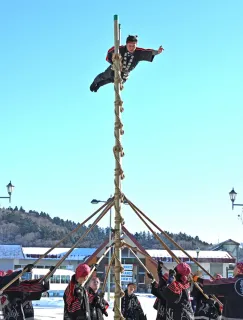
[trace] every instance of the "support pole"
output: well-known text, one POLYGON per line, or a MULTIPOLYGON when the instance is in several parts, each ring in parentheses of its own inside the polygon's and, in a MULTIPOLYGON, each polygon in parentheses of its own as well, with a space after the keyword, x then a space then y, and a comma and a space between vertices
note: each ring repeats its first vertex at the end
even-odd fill
POLYGON ((56 264, 54 269, 53 270, 48 272, 42 279, 42 280, 47 279, 45 280, 49 280, 51 277, 55 272, 55 271, 62 263, 71 253, 80 243, 93 229, 98 223, 105 215, 113 205, 113 202, 106 206, 106 207, 96 219, 90 227, 90 228, 85 231, 85 232, 75 243, 56 264))
MULTIPOLYGON (((73 233, 77 232, 81 227, 83 225, 94 216, 102 209, 105 208, 92 225, 90 229, 88 229, 85 233, 74 245, 62 259, 58 262, 53 270, 48 272, 44 277, 45 278, 50 278, 50 276, 54 274, 55 271, 73 250, 75 248, 76 244, 80 242, 94 227, 107 212, 114 204, 114 199, 112 198, 113 199, 109 200, 103 205, 84 221, 80 224, 73 230, 57 243, 43 255, 34 262, 33 265, 35 265, 41 261, 41 259, 45 258, 49 252, 50 252, 73 233)), ((16 281, 25 273, 26 273, 26 269, 23 269, 21 273, 20 273, 10 281, 0 290, 0 294, 16 281)))
POLYGON ((108 266, 105 277, 103 284, 102 293, 105 294, 107 280, 108 278, 108 273, 110 273, 110 270, 115 258, 114 252, 108 265, 108 266))
MULTIPOLYGON (((214 277, 199 263, 198 259, 195 259, 185 250, 177 243, 175 242, 173 238, 172 238, 156 224, 144 213, 139 209, 136 205, 126 198, 126 200, 131 207, 135 212, 140 214, 140 219, 142 219, 142 221, 144 221, 141 217, 142 216, 150 222, 154 227, 158 229, 161 234, 162 234, 173 244, 180 250, 192 261, 199 267, 209 276, 214 280, 214 277)), ((166 250, 168 251, 167 248, 166 250)))
POLYGON ((89 275, 88 274, 88 278, 82 283, 83 288, 85 286, 88 281, 89 281, 92 276, 92 275, 94 272, 95 270, 96 272, 96 267, 98 267, 100 263, 107 254, 107 253, 111 251, 112 246, 113 248, 113 242, 112 245, 109 241, 109 246, 98 260, 94 266, 92 268, 89 275))
POLYGON ((122 101, 120 95, 120 90, 122 89, 121 68, 121 57, 119 53, 120 39, 120 29, 118 21, 118 15, 114 15, 114 53, 112 59, 113 63, 114 77, 115 103, 115 125, 114 129, 115 141, 115 145, 113 149, 115 160, 115 177, 114 181, 115 187, 114 198, 115 220, 115 230, 114 234, 115 236, 114 240, 115 244, 114 246, 115 266, 115 288, 114 311, 114 319, 120 320, 123 319, 121 312, 121 298, 124 294, 121 287, 121 272, 123 271, 121 263, 121 226, 123 222, 123 219, 121 215, 121 204, 123 197, 121 190, 121 181, 124 177, 122 168, 121 163, 121 158, 124 154, 120 139, 123 132, 122 128, 123 126, 121 122, 120 115, 123 110, 122 105, 122 101))
MULTIPOLYGON (((148 217, 130 201, 126 198, 125 199, 133 210, 142 221, 144 223, 154 236, 162 245, 176 262, 178 263, 182 262, 180 260, 173 252, 165 243, 155 232, 142 217, 141 215, 142 215, 150 222, 156 227, 160 230, 162 230, 156 225, 155 225, 153 221, 148 217)), ((208 299, 210 298, 206 295, 198 284, 199 283, 194 282, 194 284, 197 288, 204 296, 207 300, 208 299)), ((214 300, 218 302, 221 306, 223 305, 218 298, 214 295, 213 296, 214 300)), ((177 246, 179 245, 177 244, 176 244, 177 246)))
MULTIPOLYGON (((108 288, 106 289, 108 289, 107 298, 108 302, 110 302, 110 295, 111 279, 111 274, 109 270, 108 275, 108 279, 107 284, 108 288)), ((109 243, 111 243, 112 231, 111 231, 112 215, 112 208, 110 209, 109 220, 109 243)), ((109 260, 108 264, 110 264, 111 258, 111 250, 109 250, 108 262, 109 260)))

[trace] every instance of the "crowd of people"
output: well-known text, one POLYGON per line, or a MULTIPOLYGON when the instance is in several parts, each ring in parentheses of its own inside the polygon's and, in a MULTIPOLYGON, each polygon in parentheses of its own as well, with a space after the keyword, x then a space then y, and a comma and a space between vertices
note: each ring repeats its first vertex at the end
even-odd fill
MULTIPOLYGON (((152 274, 148 273, 148 277, 151 279, 152 293, 156 298, 155 302, 153 307, 157 310, 157 315, 156 320, 191 320, 195 319, 200 320, 243 320, 243 263, 237 263, 234 270, 234 278, 224 278, 219 274, 212 280, 203 279, 199 273, 192 275, 190 266, 185 263, 180 263, 173 269, 167 273, 163 273, 163 263, 158 261, 158 281, 155 280, 152 274)), ((104 316, 108 316, 107 310, 109 306, 103 295, 99 293, 100 285, 100 281, 98 277, 91 277, 91 268, 86 264, 79 264, 66 289, 63 297, 64 301, 64 320, 103 320, 104 316)), ((6 272, 0 271, 0 316, 0 320, 30 320, 34 319, 34 310, 32 304, 32 300, 37 300, 41 299, 42 293, 48 291, 49 287, 49 282, 44 279, 46 278, 24 281, 19 280, 13 281, 23 270, 12 271, 10 270, 6 272), (1 289, 11 281, 14 282, 3 291, 1 289)), ((121 312, 124 319, 131 320, 146 320, 147 318, 139 301, 135 294, 136 286, 134 283, 129 283, 121 300, 121 312)), ((24 272, 31 272, 33 265, 26 265, 24 272)), ((53 267, 49 268, 52 272, 53 267)))

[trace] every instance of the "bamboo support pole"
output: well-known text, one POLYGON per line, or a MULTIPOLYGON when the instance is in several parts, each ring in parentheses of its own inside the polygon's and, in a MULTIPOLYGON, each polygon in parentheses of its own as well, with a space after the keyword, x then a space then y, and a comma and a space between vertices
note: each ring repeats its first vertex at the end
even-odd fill
MULTIPOLYGON (((162 245, 173 258, 177 263, 178 263, 182 262, 180 260, 173 252, 164 242, 153 230, 148 224, 142 217, 140 214, 140 211, 142 210, 137 210, 137 207, 131 202, 126 198, 126 200, 129 204, 130 206, 137 215, 143 222, 155 237, 162 245)), ((194 282, 191 274, 191 279, 194 283, 194 284, 197 288, 204 296, 207 299, 209 299, 208 295, 204 293, 202 289, 198 284, 199 283, 194 282)), ((223 306, 223 305, 219 299, 214 295, 213 296, 214 300, 218 302, 219 304, 219 305, 223 306)), ((143 214, 152 224, 156 226, 151 219, 147 218, 148 217, 144 214, 143 214)))
POLYGON ((213 279, 215 279, 199 262, 195 259, 186 251, 178 244, 165 232, 156 224, 145 214, 135 205, 130 201, 126 198, 127 202, 131 205, 144 217, 155 227, 158 229, 161 234, 162 234, 172 243, 180 250, 192 261, 199 267, 209 276, 213 279))
POLYGON ((109 246, 98 260, 94 266, 92 267, 89 275, 87 279, 83 282, 82 286, 84 287, 85 285, 90 279, 92 275, 96 269, 100 262, 101 262, 108 252, 110 252, 111 248, 113 247, 113 243, 109 245, 109 246))
POLYGON ((124 133, 122 129, 123 126, 120 117, 122 110, 122 101, 120 95, 121 86, 122 82, 121 75, 121 57, 119 53, 120 39, 120 29, 118 21, 118 15, 114 15, 114 53, 112 59, 113 63, 114 77, 115 103, 115 124, 114 128, 115 144, 113 151, 115 159, 115 177, 114 182, 115 188, 114 197, 115 219, 114 244, 115 268, 115 288, 114 311, 114 319, 119 320, 123 319, 121 312, 121 298, 124 294, 122 290, 121 283, 121 274, 122 270, 121 259, 121 224, 123 223, 123 219, 121 215, 121 204, 123 197, 121 190, 121 181, 124 177, 124 176, 121 164, 121 157, 124 155, 123 150, 121 143, 121 135, 124 133))
MULTIPOLYGON (((61 243, 64 241, 74 233, 75 233, 88 221, 95 216, 98 212, 104 208, 113 200, 112 205, 108 208, 112 207, 113 204, 114 206, 114 200, 113 198, 111 199, 107 199, 109 200, 105 203, 98 209, 80 224, 63 238, 59 241, 51 248, 46 251, 45 254, 41 255, 42 256, 32 263, 34 265, 38 264, 41 260, 42 259, 46 257, 48 253, 49 253, 61 243)), ((21 273, 20 273, 15 277, 7 284, 0 290, 0 293, 4 291, 5 290, 22 276, 26 271, 24 268, 21 273)), ((46 276, 50 274, 50 272, 48 272, 46 276)), ((54 273, 56 268, 55 268, 53 273, 52 274, 54 273)))
POLYGON ((103 284, 102 291, 102 293, 105 293, 106 283, 107 283, 108 275, 110 271, 110 270, 115 258, 115 255, 113 254, 108 265, 108 266, 105 277, 103 284))
MULTIPOLYGON (((139 263, 144 269, 146 272, 150 274, 154 277, 153 275, 147 268, 140 259, 130 247, 128 247, 129 249, 135 257, 139 263)), ((126 243, 123 244, 126 246, 126 243)))
POLYGON ((176 262, 178 265, 181 261, 180 260, 173 252, 164 242, 154 231, 142 217, 137 211, 131 202, 131 205, 130 205, 133 210, 137 215, 150 231, 154 236, 167 251, 176 262))
POLYGON ((136 251, 141 254, 145 257, 151 260, 151 261, 155 263, 155 260, 148 254, 142 251, 136 247, 134 247, 125 242, 124 241, 124 246, 128 247, 128 248, 133 250, 136 251))
POLYGON ((93 223, 90 228, 86 230, 86 231, 75 243, 65 254, 58 262, 55 266, 55 268, 47 273, 42 280, 49 280, 49 279, 55 272, 55 271, 69 255, 74 249, 93 229, 97 224, 105 215, 113 205, 113 202, 109 204, 96 219, 93 223))
POLYGON ((33 263, 33 265, 35 265, 39 263, 41 259, 45 258, 53 249, 57 247, 68 238, 73 234, 77 232, 83 225, 91 219, 99 212, 105 207, 106 207, 108 203, 112 200, 114 199, 112 198, 110 199, 108 199, 106 203, 105 203, 92 214, 86 219, 81 223, 74 229, 65 236, 59 241, 51 248, 47 250, 44 254, 33 263))
MULTIPOLYGON (((173 252, 164 242, 153 230, 137 211, 132 203, 130 205, 133 210, 146 226, 160 243, 167 251, 173 258, 177 263, 178 265, 181 261, 180 260, 173 252)), ((205 297, 205 298, 209 299, 209 298, 203 291, 197 283, 194 283, 197 288, 205 297)))

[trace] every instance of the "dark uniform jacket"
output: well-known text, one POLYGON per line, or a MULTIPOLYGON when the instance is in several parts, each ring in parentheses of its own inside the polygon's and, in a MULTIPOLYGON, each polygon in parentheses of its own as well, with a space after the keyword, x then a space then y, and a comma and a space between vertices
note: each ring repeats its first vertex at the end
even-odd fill
POLYGON ((189 284, 183 284, 177 281, 175 281, 168 285, 162 288, 162 290, 158 290, 158 287, 155 281, 152 284, 152 293, 157 296, 166 300, 166 320, 193 320, 194 318, 193 312, 190 300, 190 294, 189 290, 190 286, 189 284))
MULTIPOLYGON (((126 46, 120 46, 119 48, 119 52, 122 57, 122 74, 127 75, 137 66, 140 61, 145 61, 152 62, 154 58, 154 56, 158 53, 157 50, 149 49, 145 49, 137 47, 135 51, 132 53, 128 52, 126 46)), ((108 50, 108 51, 106 59, 111 65, 112 63, 112 56, 114 52, 114 47, 113 47, 108 50)))
POLYGON ((158 288, 155 288, 155 286, 152 287, 152 293, 156 296, 156 300, 153 307, 157 310, 157 315, 156 320, 166 320, 166 300, 157 294, 157 291, 161 290, 167 285, 167 281, 160 272, 158 272, 159 282, 158 288))
POLYGON ((90 315, 90 311, 88 297, 87 292, 82 286, 78 284, 76 280, 75 275, 73 275, 69 284, 66 289, 64 293, 63 300, 64 298, 64 319, 67 320, 91 320, 90 315))
POLYGON ((221 315, 220 307, 218 303, 212 299, 208 299, 195 287, 197 286, 193 286, 193 291, 192 289, 191 295, 194 299, 196 303, 196 309, 194 315, 194 319, 197 320, 211 320, 215 319, 219 320, 221 315))
POLYGON ((214 294, 220 296, 224 296, 224 303, 222 316, 222 320, 243 320, 243 273, 233 278, 225 278, 219 279, 212 281, 204 279, 198 279, 199 283, 203 284, 203 291, 207 294, 214 294))
MULTIPOLYGON (((49 282, 42 282, 41 279, 34 279, 36 280, 23 281, 17 280, 6 289, 0 297, 0 306, 1 314, 0 318, 4 319, 19 320, 34 320, 34 310, 31 301, 34 300, 40 300, 43 292, 47 291, 49 288, 49 282)), ((20 273, 22 271, 16 271, 11 274, 0 277, 0 290, 20 273)))
POLYGON ((126 290, 125 289, 125 294, 122 298, 121 303, 121 308, 122 314, 125 319, 134 320, 145 320, 146 318, 146 316, 145 316, 140 303, 136 295, 134 294, 128 295, 128 291, 126 290))
POLYGON ((104 319, 103 316, 104 315, 108 316, 107 310, 109 306, 108 302, 99 295, 98 293, 99 292, 95 293, 92 288, 89 287, 88 290, 88 295, 90 310, 90 314, 91 320, 102 320, 104 319))

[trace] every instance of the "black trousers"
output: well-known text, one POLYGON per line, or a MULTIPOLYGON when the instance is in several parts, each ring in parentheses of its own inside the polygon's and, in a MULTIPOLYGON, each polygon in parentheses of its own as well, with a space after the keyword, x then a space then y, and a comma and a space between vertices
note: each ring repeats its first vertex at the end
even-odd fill
MULTIPOLYGON (((112 66, 110 65, 105 71, 101 73, 94 79, 93 84, 98 85, 100 87, 109 83, 114 83, 114 71, 112 70, 112 66)), ((126 78, 123 72, 121 75, 124 84, 127 79, 127 76, 126 78)))

